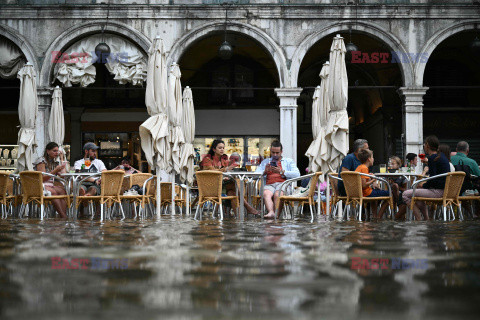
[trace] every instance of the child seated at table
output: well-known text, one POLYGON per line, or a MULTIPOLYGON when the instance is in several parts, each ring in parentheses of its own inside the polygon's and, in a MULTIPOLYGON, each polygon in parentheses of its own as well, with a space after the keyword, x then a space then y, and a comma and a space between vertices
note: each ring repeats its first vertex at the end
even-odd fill
MULTIPOLYGON (((362 181, 362 191, 364 197, 389 197, 389 192, 385 190, 380 190, 376 180, 361 175, 362 181)), ((358 154, 358 158, 361 163, 355 171, 360 173, 369 174, 369 170, 368 168, 372 166, 374 162, 373 153, 371 150, 366 149, 362 149, 358 154)), ((380 211, 377 216, 377 202, 372 203, 373 218, 377 219, 377 217, 381 219, 388 206, 388 202, 385 201, 381 207, 380 211)))

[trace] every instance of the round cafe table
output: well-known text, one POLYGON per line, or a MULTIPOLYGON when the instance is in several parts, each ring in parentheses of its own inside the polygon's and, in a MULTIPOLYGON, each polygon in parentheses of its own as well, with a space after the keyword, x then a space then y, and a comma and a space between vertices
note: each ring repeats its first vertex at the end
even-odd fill
POLYGON ((88 177, 101 174, 101 172, 94 173, 92 172, 71 172, 69 173, 64 173, 60 175, 62 177, 68 181, 71 182, 72 188, 72 193, 73 199, 71 207, 71 215, 76 218, 77 214, 76 207, 76 199, 78 195, 81 180, 82 180, 88 177))
MULTIPOLYGON (((263 177, 263 173, 252 172, 246 171, 238 171, 230 172, 224 172, 224 176, 235 178, 237 178, 241 181, 239 191, 239 212, 240 220, 244 220, 245 212, 244 202, 243 201, 245 192, 244 185, 243 181, 247 180, 247 184, 251 185, 255 181, 263 177)), ((263 183, 262 188, 260 194, 262 197, 262 206, 261 204, 262 218, 263 216, 263 183)), ((251 202, 251 199, 247 199, 248 202, 251 202)), ((249 198, 252 196, 250 194, 249 198)))

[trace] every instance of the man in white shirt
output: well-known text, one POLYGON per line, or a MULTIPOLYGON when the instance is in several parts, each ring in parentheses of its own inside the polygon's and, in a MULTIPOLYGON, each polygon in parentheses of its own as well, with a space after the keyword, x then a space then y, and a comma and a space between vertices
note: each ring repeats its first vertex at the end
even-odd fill
MULTIPOLYGON (((107 170, 104 164, 101 160, 97 159, 97 149, 100 148, 92 142, 88 142, 83 146, 84 154, 84 158, 75 162, 74 167, 76 172, 81 172, 98 173, 107 170)), ((80 190, 80 195, 91 196, 95 195, 100 194, 100 179, 94 180, 96 179, 92 178, 83 183, 80 190)))

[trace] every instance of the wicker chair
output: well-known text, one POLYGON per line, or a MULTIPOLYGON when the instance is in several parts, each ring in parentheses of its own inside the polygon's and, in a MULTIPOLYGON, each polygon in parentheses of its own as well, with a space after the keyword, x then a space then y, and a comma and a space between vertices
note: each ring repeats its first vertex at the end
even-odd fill
POLYGON ((230 196, 222 197, 222 182, 224 177, 223 173, 219 171, 209 170, 205 170, 196 172, 196 176, 199 193, 199 198, 195 215, 195 219, 197 219, 197 216, 203 212, 203 206, 206 202, 210 202, 215 204, 219 206, 221 220, 223 220, 223 211, 222 200, 234 200, 232 201, 237 207, 239 202, 237 196, 230 196))
POLYGON ((121 196, 120 197, 122 201, 125 201, 133 207, 136 219, 137 215, 137 206, 141 206, 141 204, 143 197, 142 195, 123 195, 124 192, 130 189, 135 185, 142 187, 146 181, 152 177, 152 174, 148 173, 138 173, 127 176, 125 176, 123 180, 121 192, 121 196))
POLYGON ((332 173, 328 174, 329 178, 330 186, 333 193, 331 197, 331 215, 333 218, 338 211, 339 207, 339 201, 346 202, 347 198, 346 196, 341 196, 339 193, 338 185, 338 181, 342 181, 342 179, 338 177, 338 173, 332 173))
POLYGON ((378 177, 362 173, 349 171, 341 172, 341 177, 344 183, 345 189, 347 194, 347 198, 345 202, 344 217, 348 207, 349 208, 353 205, 355 208, 357 204, 359 205, 358 216, 358 220, 361 221, 363 204, 366 204, 370 202, 383 201, 388 201, 391 210, 393 211, 394 205, 391 189, 389 183, 385 179, 378 177), (368 177, 385 183, 388 189, 389 193, 389 197, 367 197, 363 196, 362 187, 362 176, 368 177))
POLYGON ((471 195, 469 196, 459 196, 458 199, 460 201, 460 205, 459 216, 462 220, 464 217, 463 212, 464 210, 467 206, 463 204, 469 204, 469 210, 468 211, 472 219, 474 217, 473 206, 473 202, 476 201, 480 201, 480 196, 471 195))
POLYGON ((447 221, 447 206, 449 210, 453 217, 455 217, 452 206, 453 204, 459 208, 460 216, 462 219, 461 208, 461 204, 459 199, 459 195, 466 173, 461 171, 459 172, 451 172, 434 176, 424 179, 416 181, 412 186, 413 190, 411 203, 410 208, 412 211, 416 201, 423 201, 428 204, 433 204, 435 205, 440 204, 443 206, 440 208, 443 212, 444 221, 447 221), (435 198, 415 197, 415 192, 418 185, 419 184, 427 181, 436 179, 441 177, 446 177, 445 187, 443 195, 441 198, 435 198))
POLYGON ((69 206, 71 197, 68 194, 68 188, 65 181, 57 176, 48 173, 37 171, 24 171, 20 173, 20 177, 22 196, 22 206, 20 210, 20 216, 26 207, 29 203, 40 205, 40 217, 43 221, 44 215, 44 211, 45 205, 49 204, 53 200, 59 199, 63 199, 67 202, 67 206, 69 206), (45 196, 44 193, 43 177, 45 176, 49 176, 62 183, 66 190, 68 195, 45 196))
POLYGON ((9 173, 4 172, 0 172, 0 198, 1 210, 2 214, 1 217, 3 218, 7 218, 8 214, 8 209, 13 202, 14 202, 16 197, 13 194, 13 182, 10 178, 9 173), (11 183, 11 192, 9 189, 10 181, 11 183))
MULTIPOLYGON (((287 210, 290 211, 290 208, 294 206, 295 203, 298 203, 298 208, 303 210, 303 206, 306 202, 309 204, 312 222, 313 221, 315 212, 315 203, 314 199, 315 191, 317 188, 317 184, 319 177, 324 173, 320 172, 310 174, 293 179, 285 180, 280 187, 280 191, 284 190, 288 184, 306 179, 306 178, 311 177, 309 190, 308 195, 304 196, 292 195, 284 195, 279 197, 279 202, 277 206, 277 211, 276 216, 279 217, 280 213, 284 212, 285 205, 291 207, 287 210)), ((293 210, 291 213, 292 220, 294 217, 293 210)))
POLYGON ((104 217, 104 205, 108 206, 107 207, 107 215, 111 216, 112 207, 116 204, 118 204, 120 208, 123 219, 125 216, 121 202, 120 193, 123 181, 124 175, 124 170, 110 170, 108 171, 104 171, 86 178, 81 181, 82 183, 88 179, 101 176, 101 194, 94 196, 77 196, 76 199, 76 204, 75 204, 77 208, 82 201, 86 201, 90 203, 99 202, 101 210, 101 221, 104 217))

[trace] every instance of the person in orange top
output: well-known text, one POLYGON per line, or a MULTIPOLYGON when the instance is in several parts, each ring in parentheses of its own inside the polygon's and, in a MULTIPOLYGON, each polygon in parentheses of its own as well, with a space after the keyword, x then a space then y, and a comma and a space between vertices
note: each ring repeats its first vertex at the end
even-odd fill
MULTIPOLYGON (((378 189, 378 185, 375 179, 372 179, 361 175, 362 181, 362 191, 364 197, 389 197, 389 192, 385 190, 378 189)), ((369 174, 369 168, 374 164, 373 152, 368 149, 364 149, 359 152, 358 158, 362 164, 354 171, 360 173, 369 174)), ((372 203, 373 218, 379 218, 381 219, 388 206, 388 202, 385 201, 381 207, 380 211, 377 216, 377 202, 372 203)))
MULTIPOLYGON (((232 169, 240 165, 233 159, 229 160, 228 156, 224 153, 225 149, 225 145, 224 141, 220 140, 214 140, 211 145, 208 153, 203 159, 200 164, 201 170, 217 170, 223 172, 233 171, 232 169)), ((228 196, 233 196, 236 194, 235 187, 235 182, 231 181, 224 181, 224 185, 226 192, 228 196)), ((244 204, 248 214, 249 213, 255 215, 260 213, 254 208, 244 199, 244 204)), ((225 211, 229 213, 229 208, 225 211)))

